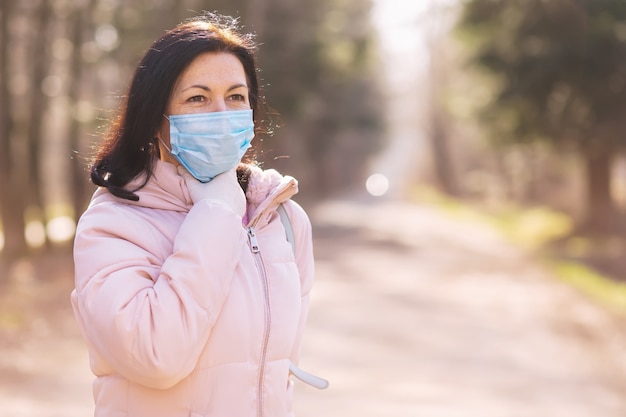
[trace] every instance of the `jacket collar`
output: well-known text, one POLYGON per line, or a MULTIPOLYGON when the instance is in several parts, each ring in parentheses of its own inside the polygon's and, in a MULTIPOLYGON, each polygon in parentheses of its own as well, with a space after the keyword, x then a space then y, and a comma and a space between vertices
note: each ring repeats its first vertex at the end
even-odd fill
MULTIPOLYGON (((177 172, 176 168, 173 164, 156 159, 153 169, 153 176, 147 184, 135 192, 139 197, 139 201, 121 200, 111 194, 104 188, 98 188, 91 203, 95 204, 105 201, 120 201, 130 205, 159 209, 185 212, 189 211, 193 204, 184 180, 177 172)), ((298 185, 297 180, 290 176, 283 176, 273 169, 263 170, 256 166, 250 166, 251 172, 246 194, 248 219, 247 226, 260 227, 268 223, 273 213, 280 204, 288 200, 298 192, 298 185)), ((142 184, 144 178, 136 178, 127 185, 128 189, 134 189, 142 184)))
MULTIPOLYGON (((153 175, 146 185, 135 192, 139 197, 138 201, 123 200, 116 197, 109 193, 105 188, 101 187, 96 191, 92 200, 92 204, 96 204, 104 201, 116 201, 131 205, 150 208, 184 212, 189 211, 193 204, 186 185, 183 178, 179 176, 174 165, 160 160, 155 160, 153 167, 153 175)), ((137 189, 144 182, 144 177, 141 176, 132 180, 125 188, 130 190, 137 189)))

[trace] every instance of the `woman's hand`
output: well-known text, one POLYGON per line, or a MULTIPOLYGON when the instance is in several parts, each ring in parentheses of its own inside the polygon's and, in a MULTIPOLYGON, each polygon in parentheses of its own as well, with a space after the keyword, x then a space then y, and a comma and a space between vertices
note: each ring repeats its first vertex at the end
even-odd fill
POLYGON ((244 215, 246 208, 246 198, 242 189, 237 180, 236 167, 228 171, 218 175, 210 181, 206 183, 202 183, 195 178, 180 164, 177 168, 178 173, 183 177, 187 185, 192 201, 195 204, 202 200, 208 200, 219 201, 223 203, 236 213, 240 215, 244 215))

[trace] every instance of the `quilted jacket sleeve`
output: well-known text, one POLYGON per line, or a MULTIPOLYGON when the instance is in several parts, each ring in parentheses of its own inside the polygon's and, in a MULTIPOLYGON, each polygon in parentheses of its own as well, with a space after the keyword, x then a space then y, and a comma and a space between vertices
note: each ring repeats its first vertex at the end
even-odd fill
POLYGON ((166 389, 181 381, 194 369, 229 289, 238 258, 246 241, 240 217, 221 204, 202 200, 191 208, 173 241, 173 253, 165 258, 148 249, 154 236, 154 226, 121 203, 107 203, 92 205, 80 220, 74 247, 76 289, 72 294, 72 302, 75 314, 89 345, 113 370, 129 380, 156 389, 166 389))

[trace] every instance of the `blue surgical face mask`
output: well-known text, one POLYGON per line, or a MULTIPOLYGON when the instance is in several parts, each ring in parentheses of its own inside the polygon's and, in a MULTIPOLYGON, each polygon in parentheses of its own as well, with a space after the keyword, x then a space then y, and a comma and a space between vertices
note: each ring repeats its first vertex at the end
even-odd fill
POLYGON ((172 115, 168 117, 170 125, 170 148, 164 145, 177 160, 197 179, 202 182, 208 182, 216 176, 233 168, 238 164, 248 148, 254 135, 254 126, 252 110, 241 110, 192 114, 172 115))

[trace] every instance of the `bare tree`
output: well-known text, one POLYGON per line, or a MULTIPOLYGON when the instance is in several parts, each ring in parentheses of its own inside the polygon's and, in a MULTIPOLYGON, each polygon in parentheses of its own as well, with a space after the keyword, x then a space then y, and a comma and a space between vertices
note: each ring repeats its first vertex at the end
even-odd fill
POLYGON ((446 46, 446 36, 453 22, 453 10, 448 6, 435 5, 431 3, 427 13, 417 23, 421 25, 426 24, 427 28, 426 40, 429 52, 429 90, 427 131, 430 141, 435 179, 442 191, 450 195, 458 195, 460 192, 454 168, 454 162, 450 150, 450 130, 447 111, 442 104, 442 96, 449 77, 448 68, 450 63, 445 54, 446 46))
MULTIPOLYGON (((76 112, 78 104, 81 98, 81 84, 85 63, 81 56, 81 47, 85 41, 87 31, 93 32, 93 28, 90 20, 95 2, 94 0, 88 0, 84 5, 80 4, 76 5, 70 22, 73 51, 69 71, 69 78, 74 81, 69 84, 69 98, 76 112)), ((70 118, 70 125, 68 135, 69 148, 72 155, 71 173, 72 193, 72 204, 75 217, 79 216, 85 208, 89 195, 86 167, 83 156, 81 121, 77 116, 70 118)))
POLYGON ((12 175, 14 166, 12 140, 14 133, 14 121, 12 117, 13 102, 10 91, 9 84, 11 75, 9 62, 10 46, 11 42, 10 35, 10 24, 14 11, 15 3, 10 1, 2 1, 0 13, 0 145, 0 208, 5 244, 2 254, 4 258, 10 260, 15 256, 23 254, 27 248, 24 232, 24 207, 19 190, 15 185, 15 176, 12 175))
POLYGON ((28 115, 26 133, 27 160, 24 180, 27 192, 24 196, 24 203, 26 207, 35 207, 40 212, 45 211, 45 204, 41 182, 41 163, 42 153, 41 148, 43 120, 47 105, 47 97, 40 92, 45 79, 49 72, 51 57, 49 45, 51 36, 52 13, 50 0, 41 0, 34 16, 34 24, 38 29, 33 35, 29 49, 32 69, 31 85, 34 90, 30 97, 30 111, 28 115))

